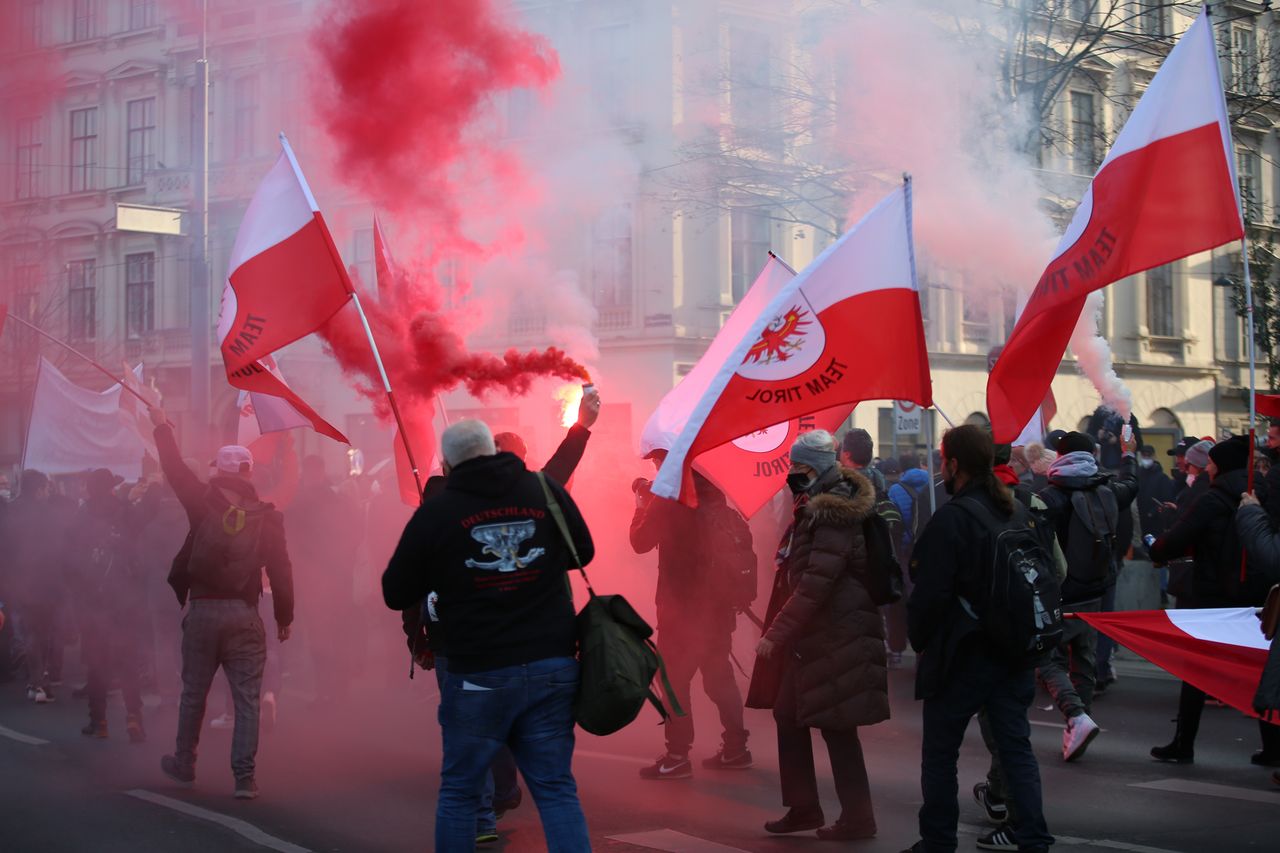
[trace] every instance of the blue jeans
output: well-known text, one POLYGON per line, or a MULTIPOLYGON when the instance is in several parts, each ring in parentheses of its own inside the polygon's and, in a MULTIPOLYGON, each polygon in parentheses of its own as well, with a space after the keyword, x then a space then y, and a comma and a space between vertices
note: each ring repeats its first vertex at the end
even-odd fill
POLYGON ((440 853, 474 850, 479 805, 492 762, 503 745, 509 746, 540 813, 549 853, 577 853, 590 850, 590 841, 571 769, 574 740, 572 705, 578 682, 578 664, 573 658, 553 658, 477 673, 442 672, 439 717, 443 740, 441 783, 436 815, 435 848, 440 853))
POLYGON ((1013 667, 972 646, 958 650, 942 694, 924 701, 921 783, 924 802, 918 814, 923 853, 954 853, 957 848, 957 827, 959 816, 957 766, 959 750, 971 718, 981 710, 985 710, 1009 794, 1019 820, 1012 830, 1020 851, 1046 851, 1054 841, 1047 828, 1043 814, 1039 770, 1031 745, 1028 711, 1034 697, 1034 679, 1031 667, 1013 667))

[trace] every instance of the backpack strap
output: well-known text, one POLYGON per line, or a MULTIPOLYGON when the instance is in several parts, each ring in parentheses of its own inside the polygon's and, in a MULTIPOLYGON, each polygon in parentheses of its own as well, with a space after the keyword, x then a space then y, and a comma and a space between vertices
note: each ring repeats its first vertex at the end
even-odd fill
POLYGON ((544 473, 540 471, 535 473, 541 485, 547 504, 548 509, 554 520, 563 540, 571 555, 575 568, 581 572, 590 596, 597 597, 586 574, 562 510, 551 489, 544 473))
POLYGON ((660 681, 664 694, 671 706, 671 712, 667 711, 661 700, 656 696, 651 687, 647 691, 647 697, 661 715, 664 722, 671 716, 683 717, 687 715, 681 706, 670 682, 665 662, 656 645, 651 639, 646 638, 644 642, 657 658, 660 681))

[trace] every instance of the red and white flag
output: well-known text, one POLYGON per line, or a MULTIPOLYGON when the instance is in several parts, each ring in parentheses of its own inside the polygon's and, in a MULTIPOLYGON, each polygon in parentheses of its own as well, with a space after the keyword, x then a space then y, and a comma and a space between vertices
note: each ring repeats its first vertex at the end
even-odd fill
MULTIPOLYGON (((238 397, 239 414, 237 434, 237 444, 247 447, 266 434, 300 428, 312 428, 312 420, 285 398, 263 393, 240 390, 238 397)), ((263 367, 285 388, 289 387, 273 356, 268 356, 260 360, 263 367)))
POLYGON ((1082 311, 1087 294, 1130 275, 1239 239, 1243 232, 1228 119, 1210 18, 1204 11, 1170 53, 1132 113, 1088 189, 989 377, 987 392, 988 412, 997 444, 1014 440, 1045 396, 1082 311))
POLYGON ((706 451, 755 432, 798 417, 871 399, 899 399, 932 405, 930 374, 914 268, 910 211, 910 183, 906 183, 883 200, 855 226, 794 277, 784 268, 762 274, 788 276, 770 299, 742 303, 733 316, 743 315, 743 331, 708 351, 698 363, 707 376, 704 386, 689 389, 696 396, 675 436, 652 488, 657 496, 695 501, 688 474, 690 463, 706 451))
MULTIPOLYGON (((720 489, 745 517, 750 518, 784 486, 789 467, 789 448, 801 432, 817 429, 835 430, 849 414, 851 406, 841 407, 795 418, 754 431, 703 453, 694 461, 694 467, 720 489)), ((686 424, 693 409, 714 378, 717 365, 729 355, 734 345, 747 331, 752 321, 795 275, 795 271, 771 253, 765 266, 714 339, 703 357, 675 388, 666 394, 646 424, 641 439, 642 454, 670 447, 686 424)))
POLYGON ((1254 607, 1217 609, 1145 611, 1076 614, 1098 630, 1173 675, 1246 714, 1258 716, 1252 704, 1271 645, 1264 637, 1254 607))
POLYGON ((313 430, 347 444, 347 437, 314 412, 279 376, 267 362, 274 352, 317 330, 346 304, 352 293, 350 281, 315 200, 285 138, 281 135, 283 152, 259 186, 247 210, 233 247, 218 326, 218 337, 230 385, 243 390, 281 398, 305 418, 313 430))

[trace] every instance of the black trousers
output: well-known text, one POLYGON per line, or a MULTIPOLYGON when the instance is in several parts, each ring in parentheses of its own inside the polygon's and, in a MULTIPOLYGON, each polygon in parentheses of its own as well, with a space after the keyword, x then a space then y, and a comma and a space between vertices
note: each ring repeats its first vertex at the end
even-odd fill
POLYGON ((1031 748, 1028 710, 1034 697, 1034 675, 1031 667, 1013 667, 972 644, 958 652, 942 693, 924 701, 921 782, 923 801, 919 814, 919 830, 926 853, 955 853, 959 815, 957 766, 960 747, 971 718, 984 708, 1012 802, 1019 819, 1013 831, 1021 851, 1047 850, 1055 839, 1049 834, 1043 813, 1041 784, 1037 761, 1031 748))
MULTIPOLYGON (((1183 681, 1180 694, 1175 743, 1184 748, 1193 749, 1208 694, 1183 681)), ((1280 726, 1259 720, 1259 725, 1262 750, 1269 756, 1280 755, 1280 726)))
MULTIPOLYGON (((821 807, 816 777, 811 728, 799 724, 796 718, 796 695, 793 667, 787 666, 784 670, 774 715, 777 731, 781 786, 783 805, 800 811, 819 811, 821 807)), ((826 744, 841 810, 841 822, 874 830, 875 821, 867 772, 857 728, 846 730, 819 730, 826 744)))

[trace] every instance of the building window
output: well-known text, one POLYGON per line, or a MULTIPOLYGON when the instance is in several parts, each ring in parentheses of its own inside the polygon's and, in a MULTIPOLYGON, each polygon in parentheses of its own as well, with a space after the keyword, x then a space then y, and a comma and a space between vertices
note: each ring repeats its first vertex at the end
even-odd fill
POLYGON ((72 111, 70 115, 71 132, 70 145, 70 191, 74 193, 94 189, 97 170, 97 108, 87 108, 72 111))
POLYGON ((96 269, 94 260, 71 261, 68 265, 68 322, 69 336, 76 340, 93 340, 96 335, 96 269))
POLYGON ((745 295, 766 263, 771 246, 771 218, 765 214, 746 209, 734 209, 731 214, 731 296, 734 304, 738 303, 745 295))
POLYGON ((1096 100, 1094 94, 1081 92, 1071 92, 1071 130, 1073 159, 1072 163, 1073 171, 1079 174, 1092 175, 1100 164, 1097 156, 1098 146, 1096 116, 1096 100))
POLYGON ((130 0, 129 11, 129 28, 134 31, 149 28, 155 25, 156 13, 156 0, 130 0))
POLYGON ((1261 158, 1257 153, 1240 146, 1237 150, 1237 167, 1240 195, 1246 221, 1253 223, 1262 221, 1261 172, 1261 158))
POLYGON ((128 339, 136 339, 154 330, 155 256, 153 252, 126 255, 126 331, 128 339))
POLYGON ((729 60, 731 120, 736 127, 744 129, 755 129, 768 126, 773 118, 771 78, 771 42, 767 34, 752 30, 734 27, 729 30, 729 60))
POLYGON ((96 10, 97 0, 73 0, 72 19, 72 42, 84 41, 93 38, 96 33, 96 10))
MULTIPOLYGON (((372 293, 378 293, 379 282, 377 280, 374 252, 374 228, 355 229, 352 236, 352 260, 351 267, 357 279, 357 283, 366 291, 372 293)), ((381 287, 389 286, 392 282, 382 282, 381 287)))
POLYGON ((1257 44, 1256 32, 1251 26, 1232 26, 1231 33, 1230 90, 1255 95, 1260 92, 1257 44))
POLYGON ((18 44, 20 49, 30 49, 40 47, 43 42, 43 34, 42 29, 44 8, 41 0, 22 0, 18 18, 18 44))
POLYGON ((1097 0, 1069 0, 1068 11, 1069 17, 1073 20, 1085 23, 1090 23, 1097 0))
POLYGON ((624 24, 594 29, 591 38, 591 93, 595 115, 601 124, 616 127, 633 121, 634 111, 631 105, 632 82, 631 35, 630 27, 624 24))
POLYGON ((983 293, 961 293, 963 326, 963 335, 966 342, 976 344, 986 344, 990 342, 991 334, 991 320, 992 298, 989 294, 983 293))
POLYGON ((234 112, 233 116, 234 134, 234 153, 237 158, 254 156, 256 145, 258 105, 258 79, 255 75, 236 79, 234 87, 234 112))
POLYGON ((1161 0, 1145 0, 1140 4, 1139 19, 1139 30, 1141 34, 1154 37, 1161 37, 1166 35, 1166 18, 1165 9, 1166 3, 1161 0))
POLYGON ((20 119, 16 122, 15 137, 15 199, 28 199, 37 197, 39 189, 41 142, 40 137, 40 118, 20 119))
POLYGON ((1172 337, 1176 335, 1173 277, 1171 266, 1165 265, 1148 270, 1145 275, 1146 285, 1147 325, 1150 335, 1161 337, 1172 337))
POLYGON ((605 308, 630 308, 632 304, 633 280, 632 257, 632 235, 633 217, 631 204, 623 204, 606 211, 595 223, 592 230, 592 256, 591 281, 595 306, 605 308))
POLYGON ((136 185, 142 183, 149 172, 154 169, 155 97, 127 102, 127 167, 126 181, 128 185, 136 185))

